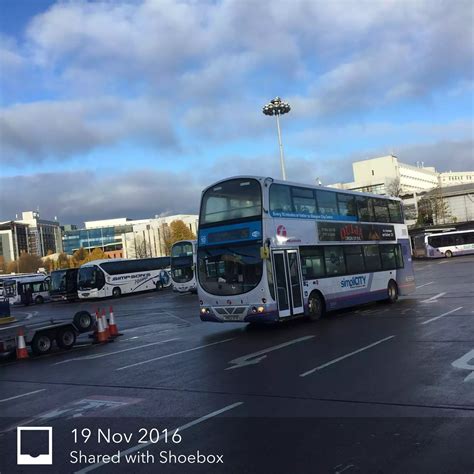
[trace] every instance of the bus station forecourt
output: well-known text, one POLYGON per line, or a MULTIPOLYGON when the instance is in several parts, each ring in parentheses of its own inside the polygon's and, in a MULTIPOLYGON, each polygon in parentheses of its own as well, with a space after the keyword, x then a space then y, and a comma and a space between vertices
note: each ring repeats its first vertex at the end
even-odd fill
MULTIPOLYGON (((7 355, 0 357, 0 472, 19 472, 26 467, 17 465, 17 427, 53 427, 53 465, 30 468, 40 472, 274 472, 405 472, 455 473, 474 472, 474 328, 472 255, 413 260, 399 201, 385 197, 338 191, 249 176, 218 182, 203 190, 198 241, 177 249, 174 278, 197 282, 197 293, 174 291, 142 276, 149 291, 113 293, 98 297, 99 285, 106 289, 110 275, 97 264, 81 292, 97 291, 96 298, 12 306, 11 314, 19 324, 29 325, 68 320, 80 311, 109 315, 112 311, 121 336, 97 344, 87 333, 79 335, 75 346, 67 351, 54 347, 46 355, 19 360, 7 355)), ((46 447, 30 444, 31 456, 42 454, 46 447)), ((143 263, 140 271, 146 274, 149 263, 143 263)))

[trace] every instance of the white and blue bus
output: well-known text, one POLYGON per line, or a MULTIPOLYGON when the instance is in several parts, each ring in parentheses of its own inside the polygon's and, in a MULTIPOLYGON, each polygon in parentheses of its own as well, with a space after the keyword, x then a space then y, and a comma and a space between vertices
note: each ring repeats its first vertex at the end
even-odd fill
POLYGON ((302 316, 315 320, 320 318, 325 312, 377 300, 397 301, 398 296, 414 292, 415 284, 408 231, 404 221, 400 199, 280 181, 270 178, 244 176, 227 179, 214 184, 203 191, 201 202, 197 254, 197 284, 200 301, 200 316, 203 321, 271 322, 302 316))
POLYGON ((197 291, 196 286, 195 270, 196 266, 196 240, 185 240, 174 243, 171 249, 171 277, 174 290, 181 293, 189 292, 194 293, 197 291))
POLYGON ((414 236, 414 254, 416 257, 429 258, 449 258, 456 256, 474 254, 474 230, 466 230, 462 231, 453 231, 434 233, 430 233, 414 236))
POLYGON ((170 257, 159 257, 155 258, 133 259, 107 259, 91 261, 83 265, 79 268, 77 286, 79 299, 85 299, 111 297, 118 297, 123 294, 133 293, 150 290, 160 290, 170 284, 170 278, 167 269, 170 265, 170 257))

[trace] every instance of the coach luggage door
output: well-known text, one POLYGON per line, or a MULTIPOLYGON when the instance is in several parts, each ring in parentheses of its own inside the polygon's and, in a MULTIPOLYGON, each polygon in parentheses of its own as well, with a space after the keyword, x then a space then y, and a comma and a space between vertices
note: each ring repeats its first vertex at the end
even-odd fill
POLYGON ((302 290, 299 251, 295 249, 293 250, 274 250, 272 253, 278 304, 279 312, 279 316, 283 318, 297 314, 303 313, 303 305, 302 290))

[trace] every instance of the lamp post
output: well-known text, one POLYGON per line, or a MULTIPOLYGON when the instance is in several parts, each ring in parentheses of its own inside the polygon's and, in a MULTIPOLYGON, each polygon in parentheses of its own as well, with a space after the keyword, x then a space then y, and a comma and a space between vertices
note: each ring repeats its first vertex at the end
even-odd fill
POLYGON ((281 132, 279 119, 280 115, 287 113, 291 110, 290 106, 287 102, 283 102, 278 96, 263 107, 262 111, 266 115, 272 116, 273 114, 276 118, 277 128, 279 144, 280 154, 280 161, 282 177, 283 180, 286 180, 286 174, 284 158, 283 146, 281 138, 281 132))

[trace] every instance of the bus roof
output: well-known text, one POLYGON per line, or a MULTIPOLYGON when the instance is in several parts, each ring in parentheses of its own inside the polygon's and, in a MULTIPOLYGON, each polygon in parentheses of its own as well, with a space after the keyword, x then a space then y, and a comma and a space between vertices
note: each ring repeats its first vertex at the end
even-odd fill
POLYGON ((447 235, 465 233, 474 232, 474 229, 468 230, 470 229, 466 230, 456 230, 452 231, 452 230, 446 232, 440 231, 442 232, 434 232, 425 234, 426 237, 431 236, 447 235))
POLYGON ((124 261, 129 259, 119 258, 115 258, 113 259, 99 259, 84 263, 85 264, 81 265, 81 268, 95 265, 99 265, 106 262, 109 262, 124 261))
POLYGON ((195 239, 185 239, 183 240, 177 241, 172 244, 172 246, 182 243, 189 243, 196 244, 197 242, 197 240, 195 239))
POLYGON ((220 180, 206 187, 202 192, 203 193, 209 189, 221 183, 235 179, 255 179, 261 182, 264 182, 268 180, 272 183, 286 185, 294 186, 313 189, 339 193, 349 194, 357 196, 361 196, 374 197, 384 199, 401 201, 401 198, 390 196, 364 192, 341 189, 319 185, 315 185, 281 180, 268 177, 245 175, 240 175, 236 176, 232 176, 228 178, 220 180))
POLYGON ((29 275, 17 276, 13 275, 12 277, 4 279, 4 280, 9 281, 15 281, 26 282, 31 281, 29 282, 41 281, 46 280, 44 279, 49 278, 48 275, 42 273, 40 274, 35 274, 29 275))
POLYGON ((136 259, 117 258, 109 259, 100 259, 88 262, 80 266, 82 267, 79 268, 82 268, 95 265, 99 265, 103 263, 110 262, 128 261, 141 260, 149 260, 154 259, 152 260, 161 259, 170 259, 170 256, 163 256, 161 257, 148 257, 136 259))

